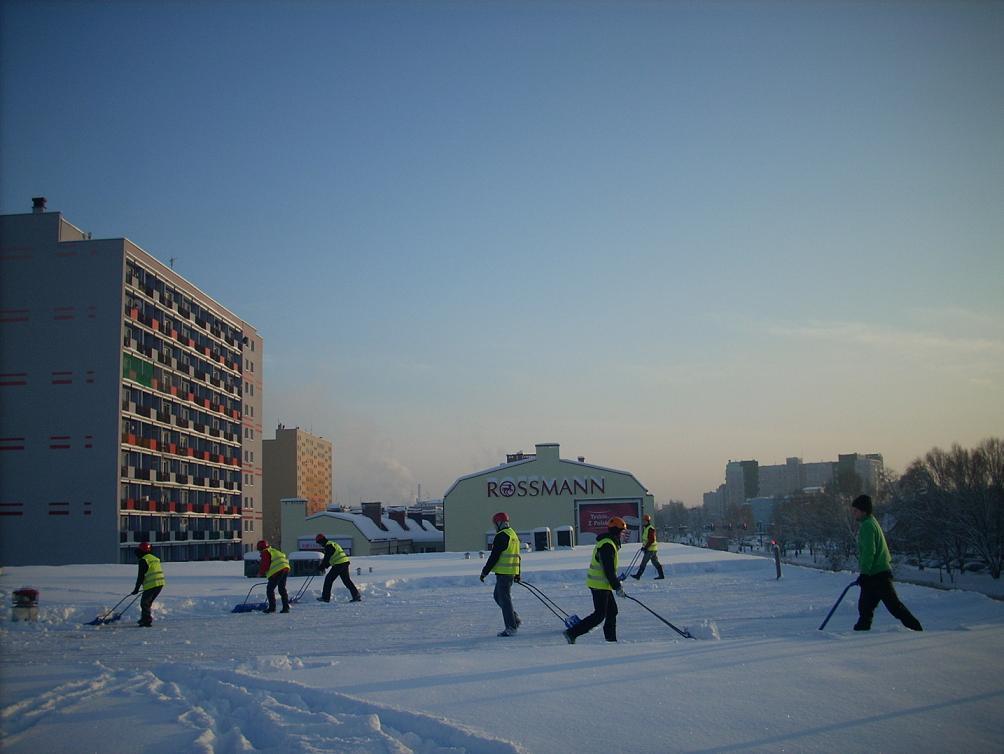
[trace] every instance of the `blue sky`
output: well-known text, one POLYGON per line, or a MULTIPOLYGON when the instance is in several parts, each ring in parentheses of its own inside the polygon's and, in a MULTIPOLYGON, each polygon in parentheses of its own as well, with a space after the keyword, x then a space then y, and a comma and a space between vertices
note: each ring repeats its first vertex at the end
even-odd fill
POLYGON ((973 444, 1004 429, 1004 3, 972 2, 751 2, 4 3, 0 12, 0 212, 26 212, 35 194, 95 237, 129 237, 257 326, 266 338, 265 427, 302 425, 335 441, 335 492, 340 502, 441 495, 454 479, 540 442, 560 442, 562 454, 632 471, 657 497, 697 504, 732 458, 831 460, 842 452, 881 452, 897 471, 934 445, 973 444))

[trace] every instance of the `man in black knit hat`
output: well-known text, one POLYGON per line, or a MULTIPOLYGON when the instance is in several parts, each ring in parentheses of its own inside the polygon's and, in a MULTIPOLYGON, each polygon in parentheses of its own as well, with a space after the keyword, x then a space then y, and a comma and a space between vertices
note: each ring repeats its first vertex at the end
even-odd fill
POLYGON ((870 631, 874 611, 880 601, 884 604, 888 611, 908 628, 917 631, 923 630, 920 623, 899 599, 894 588, 891 570, 891 556, 882 529, 872 514, 872 499, 867 495, 859 495, 852 503, 852 514, 859 523, 858 552, 860 575, 857 582, 861 589, 858 604, 859 618, 854 627, 855 631, 870 631))

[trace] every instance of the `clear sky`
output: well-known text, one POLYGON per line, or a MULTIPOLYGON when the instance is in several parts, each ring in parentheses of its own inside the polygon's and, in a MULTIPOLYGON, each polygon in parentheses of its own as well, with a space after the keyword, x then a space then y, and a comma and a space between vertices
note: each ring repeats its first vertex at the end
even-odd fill
POLYGON ((259 328, 265 339, 265 436, 281 421, 333 439, 338 502, 439 495, 456 479, 540 442, 560 442, 562 455, 632 471, 661 504, 674 497, 692 505, 722 481, 729 458, 834 460, 839 452, 881 452, 896 471, 929 449, 1004 434, 1004 3, 996 2, 123 2, 79 3, 3 2, 0 24, 0 213, 28 212, 36 194, 94 237, 129 237, 259 328))

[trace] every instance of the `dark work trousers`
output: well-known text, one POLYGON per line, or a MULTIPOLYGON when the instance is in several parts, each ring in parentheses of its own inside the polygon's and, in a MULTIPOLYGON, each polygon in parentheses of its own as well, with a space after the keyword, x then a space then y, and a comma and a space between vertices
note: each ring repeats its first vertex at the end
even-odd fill
POLYGON ((613 590, 591 589, 594 608, 594 612, 567 631, 574 638, 584 634, 591 630, 602 622, 605 639, 610 642, 617 641, 616 634, 616 622, 618 611, 613 590))
POLYGON ((658 558, 657 551, 648 550, 644 550, 642 560, 635 577, 637 579, 641 577, 649 561, 651 561, 656 569, 660 577, 664 577, 664 571, 658 558))
POLYGON ((343 584, 349 591, 353 599, 359 598, 359 592, 349 576, 349 568, 350 564, 348 562, 339 564, 330 567, 325 577, 322 592, 322 599, 329 602, 331 595, 332 587, 336 578, 340 578, 343 584))
POLYGON ((521 622, 518 615, 514 610, 511 599, 511 591, 514 580, 514 576, 509 574, 500 574, 496 573, 496 580, 493 595, 495 602, 501 609, 506 629, 515 630, 521 622))
POLYGON ((864 628, 869 628, 873 619, 874 611, 880 601, 884 604, 887 610, 905 626, 913 630, 921 630, 921 624, 899 599, 893 585, 892 575, 889 570, 869 576, 861 575, 859 580, 861 589, 858 604, 859 618, 858 625, 864 628))
POLYGON ((275 593, 277 588, 281 599, 283 609, 288 610, 289 603, 286 585, 289 570, 288 568, 280 571, 268 578, 267 587, 267 599, 269 611, 275 612, 276 604, 275 593))
POLYGON ((141 615, 140 624, 147 626, 152 625, 152 605, 162 590, 163 586, 158 586, 143 591, 140 601, 141 615))

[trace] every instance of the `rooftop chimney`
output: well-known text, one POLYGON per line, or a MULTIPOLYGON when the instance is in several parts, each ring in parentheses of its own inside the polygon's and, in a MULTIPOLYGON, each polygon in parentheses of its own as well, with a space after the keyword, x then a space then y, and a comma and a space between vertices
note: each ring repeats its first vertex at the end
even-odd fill
POLYGON ((381 516, 382 506, 382 502, 361 502, 361 511, 363 515, 368 517, 375 523, 377 527, 383 530, 387 529, 382 523, 381 516))
POLYGON ((46 201, 47 201, 45 197, 32 197, 33 213, 36 214, 40 214, 45 212, 46 208, 46 201))

